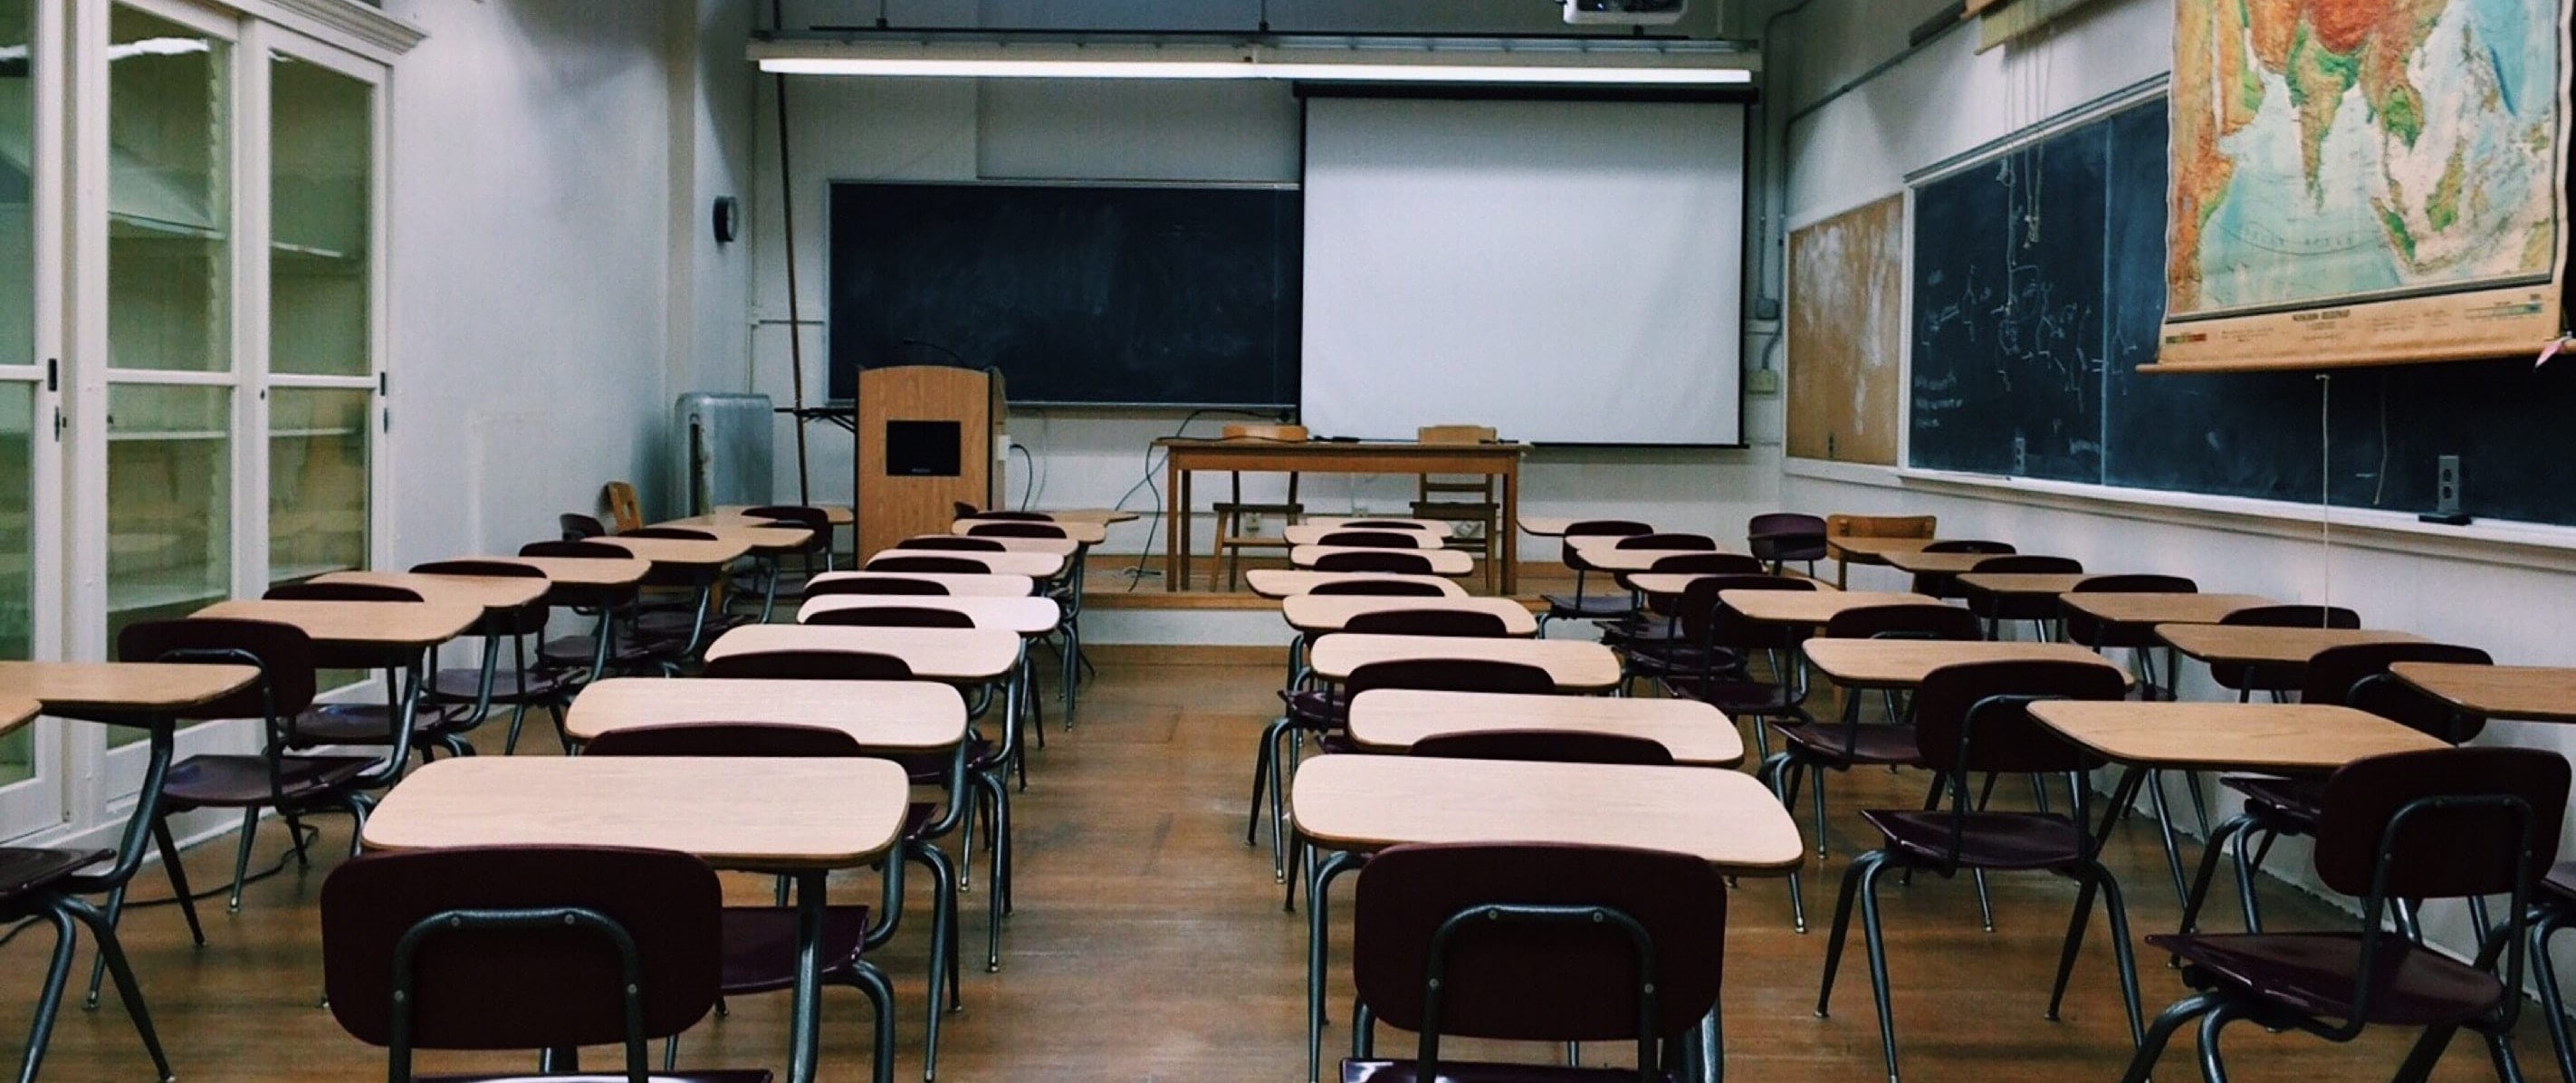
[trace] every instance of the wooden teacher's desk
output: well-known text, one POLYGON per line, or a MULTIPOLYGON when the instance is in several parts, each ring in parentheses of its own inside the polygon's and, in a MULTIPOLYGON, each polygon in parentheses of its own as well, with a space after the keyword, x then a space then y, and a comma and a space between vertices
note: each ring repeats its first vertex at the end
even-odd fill
POLYGON ((1517 588, 1517 533, 1520 463, 1528 445, 1513 443, 1465 444, 1290 442, 1166 438, 1154 442, 1166 452, 1166 492, 1173 494, 1171 515, 1166 516, 1166 589, 1179 590, 1188 580, 1191 556, 1186 528, 1192 507, 1191 474, 1201 471, 1267 473, 1417 475, 1430 474, 1487 476, 1499 481, 1499 522, 1503 525, 1496 559, 1502 563, 1501 593, 1512 594, 1517 588))

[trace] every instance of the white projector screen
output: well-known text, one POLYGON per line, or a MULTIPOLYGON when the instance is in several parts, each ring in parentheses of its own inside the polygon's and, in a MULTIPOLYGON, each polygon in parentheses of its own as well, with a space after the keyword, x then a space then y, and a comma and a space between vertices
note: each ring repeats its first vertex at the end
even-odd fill
POLYGON ((1503 439, 1541 443, 1739 445, 1744 109, 1733 103, 1419 100, 1315 97, 1307 101, 1301 419, 1316 435, 1409 440, 1423 424, 1492 424, 1503 439))

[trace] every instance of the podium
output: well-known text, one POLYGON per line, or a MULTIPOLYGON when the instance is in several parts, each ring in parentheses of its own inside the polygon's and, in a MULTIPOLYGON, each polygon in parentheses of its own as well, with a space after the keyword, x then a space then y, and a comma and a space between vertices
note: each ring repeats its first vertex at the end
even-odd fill
POLYGON ((947 366, 913 365, 864 369, 858 373, 856 401, 857 458, 855 483, 858 554, 861 560, 910 536, 948 532, 957 502, 986 508, 995 504, 1006 417, 1003 380, 996 372, 947 366))

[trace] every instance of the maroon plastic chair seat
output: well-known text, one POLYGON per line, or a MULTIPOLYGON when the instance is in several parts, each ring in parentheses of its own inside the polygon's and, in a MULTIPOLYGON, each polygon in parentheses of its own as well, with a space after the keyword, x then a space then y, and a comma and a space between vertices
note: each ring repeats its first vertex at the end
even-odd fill
POLYGON ((1062 527, 1049 522, 1027 521, 1003 521, 971 524, 968 528, 968 537, 991 538, 1064 539, 1069 538, 1069 533, 1062 527))
POLYGON ((16 847, 0 847, 0 910, 4 910, 20 900, 50 888, 81 869, 107 861, 115 856, 112 851, 16 847))
POLYGON ((985 537, 950 535, 931 535, 898 540, 891 548, 899 550, 1000 553, 1008 551, 1008 547, 1000 541, 985 537))
MULTIPOLYGON (((2050 870, 2084 858, 2089 846, 2084 827, 2062 817, 2013 812, 1971 812, 1955 822, 1950 811, 1863 810, 1860 816, 1883 835, 1885 844, 1919 860, 1936 863, 1946 859, 1954 829, 1960 834, 1959 861, 1962 865, 1998 870, 2050 870)), ((1828 730, 1833 727, 1805 727, 1809 730, 1828 730)))
MULTIPOLYGON (((2167 951, 2218 980, 2264 989, 2266 997, 2307 1015, 2349 1019, 2359 972, 2359 933, 2239 934, 2154 934, 2144 938, 2150 946, 2167 951)), ((2490 972, 2393 938, 2382 943, 2372 978, 2376 992, 2368 1022, 2391 1026, 2418 1027, 2461 1023, 2493 1012, 2507 994, 2504 985, 2490 972)))
MULTIPOLYGON (((2060 596, 2053 594, 2005 594, 1979 589, 1961 582, 1960 587, 1970 611, 1989 621, 2044 621, 2057 619, 2061 610, 2060 596)), ((1974 572, 1984 574, 2080 574, 2084 571, 2080 562, 2070 558, 2035 555, 2008 554, 1989 557, 1976 563, 1974 572)))
POLYGON ((2256 776, 2225 776, 2220 779, 2221 785, 2242 794, 2246 799, 2248 813, 2256 816, 2259 824, 2268 829, 2275 820, 2285 825, 2301 825, 2301 833, 2312 827, 2322 810, 2325 780, 2318 778, 2285 779, 2256 776))
MULTIPOLYGON (((2067 641, 2097 649, 2108 648, 2148 649, 2165 646, 2151 625, 2106 623, 2069 605, 2061 598, 2060 617, 2067 641)), ((2184 577, 2147 574, 2124 574, 2091 577, 2079 583, 2071 593, 2082 594, 2107 593, 2198 593, 2196 581, 2184 577)))
POLYGON ((1874 724, 1848 725, 1819 723, 1781 728, 1782 739, 1797 755, 1803 755, 1833 766, 1844 767, 1855 765, 1915 765, 1921 762, 1913 726, 1903 724, 1874 724))
POLYGON ((1671 766, 1675 762, 1668 748, 1654 739, 1618 734, 1555 729, 1535 728, 1438 734, 1417 740, 1407 751, 1415 757, 1656 766, 1671 766))
POLYGON ((872 576, 857 578, 820 580, 807 584, 805 594, 808 598, 839 594, 844 595, 882 595, 947 596, 950 592, 945 584, 933 580, 872 576))
MULTIPOLYGON (((1923 553, 2012 554, 2017 551, 2012 544, 1994 541, 1954 539, 1933 541, 1921 547, 1923 553)), ((1913 577, 1911 587, 1913 592, 1939 598, 1956 600, 1963 596, 1957 581, 1957 572, 1917 572, 1913 577)))
POLYGON ((1397 579, 1355 579, 1318 583, 1308 593, 1315 595, 1413 597, 1442 597, 1447 594, 1437 584, 1397 579))
POLYGON ((961 574, 974 575, 989 574, 992 567, 982 561, 965 557, 918 555, 880 556, 868 562, 864 570, 875 572, 906 572, 936 574, 961 574))
POLYGON ((1380 548, 1407 551, 1421 549, 1411 532, 1379 530, 1344 529, 1327 533, 1319 538, 1315 544, 1361 548, 1380 548))
POLYGON ((1436 574, 1431 559, 1420 551, 1390 550, 1363 550, 1325 554, 1317 559, 1314 570, 1330 572, 1372 572, 1423 575, 1436 574))
MULTIPOLYGON (((720 926, 725 949, 719 988, 724 995, 744 995, 790 988, 795 984, 798 916, 794 907, 727 906, 722 912, 720 926)), ((825 977, 852 968, 862 960, 862 949, 871 910, 865 905, 835 905, 826 908, 817 959, 825 977)))
MULTIPOLYGON (((522 678, 510 673, 505 665, 494 675, 489 701, 497 705, 540 704, 556 702, 579 690, 584 681, 583 674, 565 670, 544 670, 531 666, 522 678)), ((436 671, 424 691, 427 696, 443 701, 472 703, 481 691, 482 671, 478 668, 446 668, 436 671)), ((580 661, 585 668, 590 656, 584 655, 580 661)))
POLYGON ((290 756, 277 759, 279 787, 273 792, 268 758, 258 755, 203 754, 189 757, 170 768, 162 789, 163 801, 175 811, 192 807, 268 807, 280 792, 289 803, 333 794, 377 763, 373 758, 341 756, 290 756))

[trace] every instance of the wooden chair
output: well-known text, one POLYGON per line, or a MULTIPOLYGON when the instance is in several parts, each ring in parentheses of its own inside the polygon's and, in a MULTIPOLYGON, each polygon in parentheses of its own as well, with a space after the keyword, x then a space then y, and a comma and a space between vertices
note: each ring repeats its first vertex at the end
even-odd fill
MULTIPOLYGON (((1835 514, 1827 516, 1827 538, 1861 537, 1880 538, 1931 539, 1936 537, 1937 517, 1929 515, 1917 516, 1873 516, 1835 514)), ((1848 560, 1837 559, 1837 589, 1847 588, 1848 560)))
POLYGON ((609 513, 616 532, 622 534, 644 526, 636 491, 630 482, 615 481, 605 484, 603 491, 603 501, 609 513))
MULTIPOLYGON (((1224 565, 1228 592, 1236 589, 1239 577, 1241 551, 1248 548, 1289 549, 1292 545, 1282 536, 1245 533, 1244 524, 1246 516, 1280 515, 1283 526, 1304 514, 1298 498, 1299 474, 1287 473, 1286 501, 1275 503, 1247 502, 1242 495, 1242 472, 1229 473, 1229 499, 1211 504, 1216 517, 1215 548, 1224 565)), ((1303 425, 1271 424, 1226 425, 1221 431, 1221 440, 1304 442, 1310 435, 1303 425)))
MULTIPOLYGON (((1447 547, 1475 551, 1484 565, 1487 593, 1495 593, 1497 581, 1496 559, 1500 537, 1500 509, 1493 476, 1449 477, 1425 474, 1418 477, 1417 499, 1412 503, 1412 517, 1447 522, 1467 522, 1480 524, 1474 537, 1447 539, 1447 547)), ((1492 442, 1498 438, 1495 427, 1471 425, 1437 425, 1418 428, 1417 441, 1427 445, 1471 445, 1492 442)))

